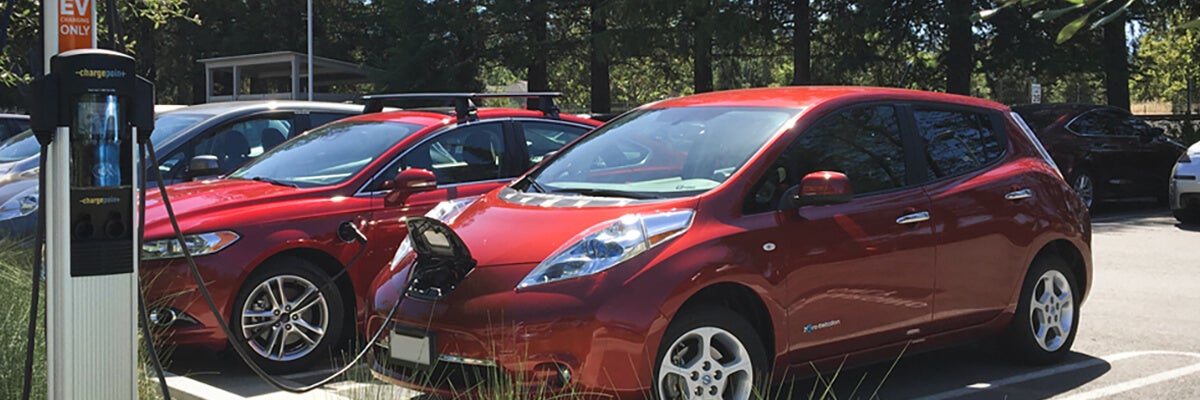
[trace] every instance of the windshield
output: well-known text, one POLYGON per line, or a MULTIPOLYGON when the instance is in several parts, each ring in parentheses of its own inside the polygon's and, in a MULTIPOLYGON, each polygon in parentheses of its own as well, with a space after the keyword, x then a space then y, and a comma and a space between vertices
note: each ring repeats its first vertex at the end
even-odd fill
POLYGON ((534 181, 527 190, 644 199, 688 196, 702 193, 718 186, 743 166, 765 143, 782 129, 784 124, 799 113, 799 109, 734 107, 687 107, 639 110, 605 125, 572 146, 531 176, 534 181))
POLYGON ((0 162, 11 162, 21 160, 40 153, 40 146, 31 130, 26 130, 0 143, 0 162))
POLYGON ((154 130, 151 134, 151 143, 157 145, 172 137, 177 133, 182 131, 213 116, 212 114, 189 113, 164 113, 155 119, 155 123, 154 130))
POLYGON ((262 180, 275 183, 303 187, 315 187, 340 183, 354 176, 401 140, 420 129, 419 125, 395 122, 365 121, 331 123, 307 132, 276 147, 255 160, 230 174, 229 178, 262 180))

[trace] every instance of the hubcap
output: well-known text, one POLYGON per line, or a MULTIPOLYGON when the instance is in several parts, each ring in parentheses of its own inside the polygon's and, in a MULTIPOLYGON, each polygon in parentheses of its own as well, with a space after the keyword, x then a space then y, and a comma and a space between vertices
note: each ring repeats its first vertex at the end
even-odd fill
POLYGON ((306 356, 316 348, 323 338, 329 319, 326 301, 316 285, 301 277, 292 275, 279 275, 260 283, 249 295, 241 313, 242 334, 250 347, 262 357, 276 361, 290 361, 306 356))
POLYGON ((1047 351, 1056 351, 1062 347, 1073 328, 1074 300, 1070 285, 1066 278, 1060 271, 1050 270, 1043 274, 1035 286, 1031 295, 1030 312, 1029 316, 1033 335, 1040 347, 1047 351))
POLYGON ((753 380, 753 372, 750 357, 744 345, 732 334, 722 329, 713 327, 700 327, 692 330, 679 337, 670 347, 660 365, 657 377, 659 395, 660 399, 701 399, 746 400, 750 398, 753 380))
POLYGON ((1081 174, 1075 178, 1073 187, 1078 196, 1082 199, 1086 206, 1091 207, 1094 197, 1094 183, 1087 174, 1081 174))

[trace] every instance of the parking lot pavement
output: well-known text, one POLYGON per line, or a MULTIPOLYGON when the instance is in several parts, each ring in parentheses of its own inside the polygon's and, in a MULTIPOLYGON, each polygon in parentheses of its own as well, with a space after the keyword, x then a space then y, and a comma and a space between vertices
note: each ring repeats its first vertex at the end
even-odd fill
MULTIPOLYGON (((975 345, 902 357, 889 374, 890 363, 847 369, 838 375, 825 399, 869 398, 874 392, 880 399, 1091 399, 1200 398, 1200 278, 1200 226, 1181 226, 1164 210, 1142 206, 1116 206, 1093 217, 1094 282, 1091 293, 1081 309, 1080 329, 1071 355, 1061 364, 1044 367, 1027 367, 1003 361, 989 345, 975 345)), ((205 364, 177 362, 171 371, 188 374, 200 381, 249 398, 270 398, 273 388, 261 383, 243 366, 230 367, 228 361, 205 364)), ((307 398, 413 398, 419 394, 373 382, 364 371, 357 372, 355 382, 340 382, 307 398)), ((826 387, 813 378, 795 382, 790 399, 820 398, 826 387)), ((291 377, 301 382, 319 379, 309 374, 291 377)))

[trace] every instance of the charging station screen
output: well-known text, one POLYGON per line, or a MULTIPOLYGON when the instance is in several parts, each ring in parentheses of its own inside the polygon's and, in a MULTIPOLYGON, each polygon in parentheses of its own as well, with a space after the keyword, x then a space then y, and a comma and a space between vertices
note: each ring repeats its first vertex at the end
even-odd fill
POLYGON ((72 129, 73 154, 72 159, 72 186, 83 187, 113 187, 122 185, 122 179, 120 134, 121 128, 126 122, 122 121, 123 111, 118 96, 107 94, 85 94, 78 98, 72 129))

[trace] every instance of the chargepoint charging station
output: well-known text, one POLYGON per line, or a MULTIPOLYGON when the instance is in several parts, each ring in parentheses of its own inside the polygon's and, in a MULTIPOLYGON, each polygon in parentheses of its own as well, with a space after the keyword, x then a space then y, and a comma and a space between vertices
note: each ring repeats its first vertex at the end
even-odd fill
POLYGON ((50 73, 34 82, 34 105, 30 124, 44 148, 44 202, 47 297, 47 371, 50 399, 136 399, 138 288, 137 261, 140 223, 137 219, 138 144, 146 141, 153 128, 154 85, 135 74, 135 60, 127 55, 101 49, 80 49, 57 54, 50 60, 50 73))

